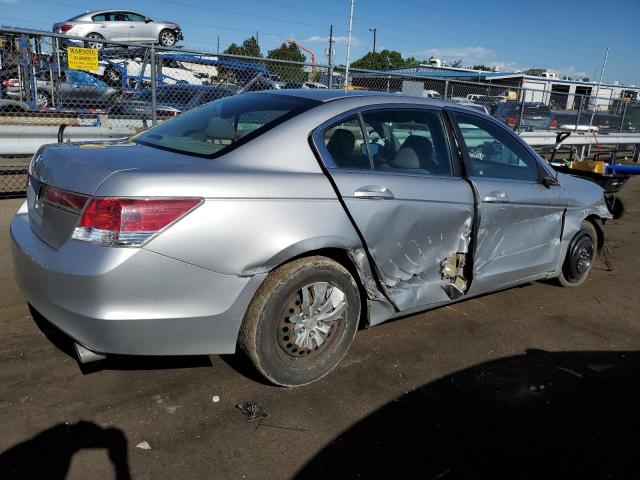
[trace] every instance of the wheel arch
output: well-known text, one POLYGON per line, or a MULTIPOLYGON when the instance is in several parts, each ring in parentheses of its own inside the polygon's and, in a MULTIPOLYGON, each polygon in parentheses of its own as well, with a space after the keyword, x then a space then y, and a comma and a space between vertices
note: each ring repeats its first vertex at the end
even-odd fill
POLYGON ((361 308, 360 326, 365 328, 382 322, 390 317, 394 310, 387 298, 378 287, 368 259, 362 247, 350 248, 343 246, 332 245, 313 248, 288 256, 275 265, 271 270, 296 260, 314 256, 323 256, 335 261, 348 270, 356 282, 360 294, 361 308))
POLYGON ((592 224, 596 231, 597 237, 597 248, 598 252, 601 252, 604 246, 605 238, 603 226, 604 219, 596 214, 592 214, 587 216, 584 220, 592 224))

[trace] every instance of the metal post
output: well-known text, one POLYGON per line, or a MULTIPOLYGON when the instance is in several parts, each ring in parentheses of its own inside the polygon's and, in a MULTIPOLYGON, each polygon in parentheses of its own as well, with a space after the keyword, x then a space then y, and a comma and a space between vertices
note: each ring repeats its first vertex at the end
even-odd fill
POLYGON ((521 106, 519 114, 519 120, 517 126, 521 128, 522 123, 523 113, 525 106, 526 89, 522 88, 521 93, 522 93, 521 102, 521 106))
POLYGON ((600 88, 603 80, 603 77, 606 66, 609 50, 607 47, 604 58, 600 77, 599 82, 596 89, 595 100, 592 113, 589 124, 589 132, 592 126, 595 114, 598 107, 598 100, 600 88))
POLYGON ((328 87, 329 89, 333 88, 333 64, 332 59, 333 55, 333 51, 332 47, 333 43, 333 26, 331 23, 330 27, 329 42, 328 56, 329 60, 328 59, 329 72, 328 87))
POLYGON ((580 98, 579 106, 577 115, 575 127, 575 131, 579 130, 578 129, 579 120, 582 112, 583 103, 585 95, 581 95, 580 98))
POLYGON ((219 55, 220 51, 220 37, 218 34, 217 39, 217 49, 216 51, 219 55))
POLYGON ((353 15, 355 0, 351 0, 350 12, 349 23, 348 40, 347 49, 345 75, 345 89, 347 89, 349 84, 349 78, 350 56, 351 51, 352 29, 353 15))
POLYGON ((157 123, 157 119, 156 80, 157 73, 156 68, 156 62, 155 47, 152 45, 150 48, 150 56, 149 60, 150 64, 151 82, 151 97, 152 119, 152 124, 154 127, 157 123))
POLYGON ((622 133, 624 125, 624 122, 627 110, 628 104, 628 103, 626 100, 624 103, 624 107, 622 115, 620 128, 619 132, 622 133))
POLYGON ((371 60, 371 67, 373 70, 375 63, 376 43, 376 39, 377 27, 372 27, 368 29, 373 33, 373 48, 371 60))
POLYGON ((442 97, 446 100, 447 99, 447 95, 449 83, 449 80, 445 80, 445 82, 444 97, 442 97))

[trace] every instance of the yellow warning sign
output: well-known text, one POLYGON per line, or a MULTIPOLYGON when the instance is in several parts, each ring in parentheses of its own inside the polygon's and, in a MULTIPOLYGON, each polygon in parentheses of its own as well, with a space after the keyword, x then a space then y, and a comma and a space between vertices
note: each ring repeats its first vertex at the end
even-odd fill
POLYGON ((511 100, 517 100, 517 92, 515 91, 510 90, 508 93, 508 99, 511 100))
POLYGON ((68 47, 67 51, 68 61, 68 68, 74 70, 81 70, 94 71, 98 70, 98 50, 96 49, 75 47, 68 47))

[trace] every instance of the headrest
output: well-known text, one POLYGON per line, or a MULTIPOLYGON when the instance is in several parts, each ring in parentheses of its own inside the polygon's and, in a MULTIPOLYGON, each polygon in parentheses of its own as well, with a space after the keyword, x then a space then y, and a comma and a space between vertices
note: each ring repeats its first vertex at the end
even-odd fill
POLYGON ((401 149, 408 148, 413 149, 417 155, 420 160, 424 161, 428 161, 432 157, 432 153, 433 149, 432 142, 428 139, 422 136, 416 135, 409 135, 405 141, 402 145, 401 149))
POLYGON ((419 158, 415 151, 411 148, 404 148, 404 145, 389 163, 391 167, 398 169, 420 169, 421 167, 419 158))
POLYGON ((327 148, 332 155, 345 157, 344 156, 353 154, 355 146, 355 136, 350 130, 344 129, 336 129, 330 139, 327 145, 327 148))

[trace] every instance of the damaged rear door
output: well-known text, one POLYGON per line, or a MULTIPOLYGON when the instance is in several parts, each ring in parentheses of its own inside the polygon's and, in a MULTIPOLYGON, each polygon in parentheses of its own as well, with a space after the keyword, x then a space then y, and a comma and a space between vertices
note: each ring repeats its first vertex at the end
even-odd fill
POLYGON ((348 211, 363 238, 385 294, 399 311, 445 302, 466 292, 465 266, 474 212, 474 199, 471 187, 461 176, 460 165, 452 162, 447 131, 443 124, 442 112, 436 108, 414 108, 405 106, 374 108, 340 118, 320 128, 314 135, 314 141, 348 211))
POLYGON ((457 135, 460 139, 467 174, 477 193, 479 220, 475 242, 471 294, 480 293, 543 277, 555 269, 560 251, 560 242, 564 205, 561 201, 560 186, 551 182, 544 182, 544 170, 536 157, 518 137, 499 123, 472 113, 452 112, 457 135))

